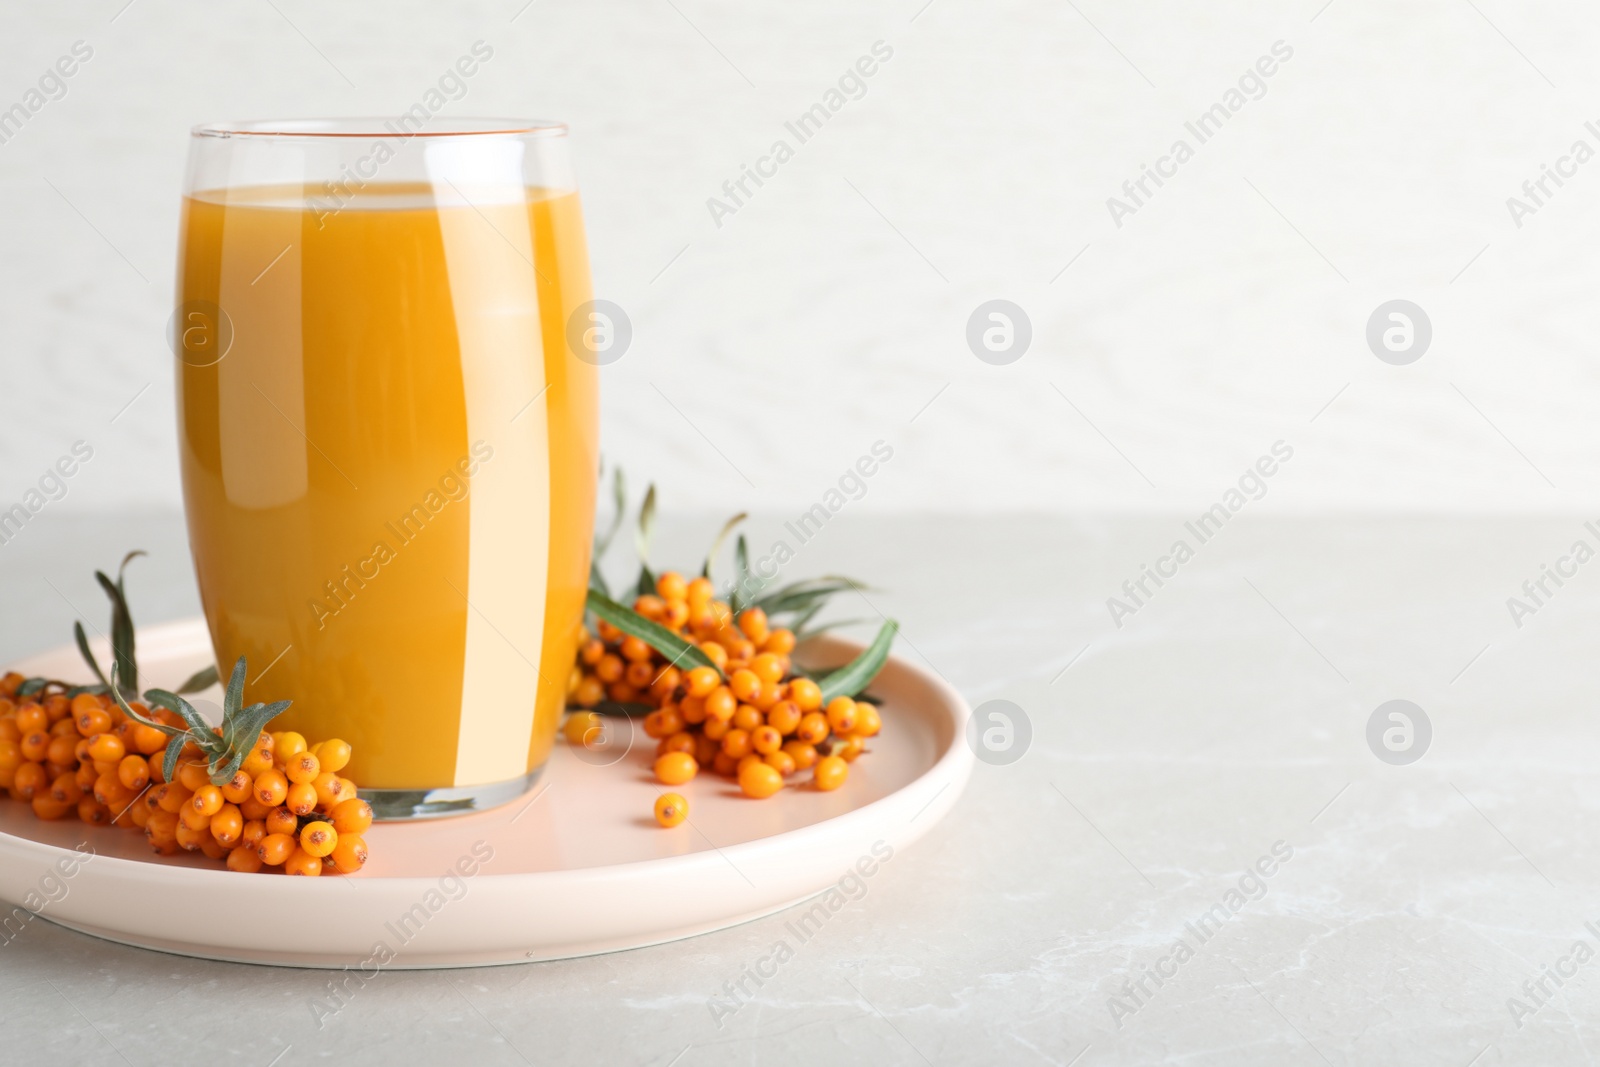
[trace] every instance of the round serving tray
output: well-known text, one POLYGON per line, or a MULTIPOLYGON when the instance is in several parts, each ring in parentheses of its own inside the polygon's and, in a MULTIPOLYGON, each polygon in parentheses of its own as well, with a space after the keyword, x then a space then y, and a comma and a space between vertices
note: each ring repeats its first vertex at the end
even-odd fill
MULTIPOLYGON (((0 797, 0 898, 70 928, 114 941, 196 957, 297 967, 416 968, 490 965, 565 958, 672 941, 768 915, 845 882, 846 892, 927 831, 954 805, 970 774, 974 758, 963 737, 970 710, 957 692, 936 675, 892 657, 871 687, 885 723, 840 789, 829 794, 798 786, 764 802, 743 797, 732 782, 706 772, 678 790, 690 800, 689 822, 669 830, 655 825, 651 807, 662 790, 649 771, 654 744, 632 720, 611 720, 623 743, 606 758, 559 742, 538 784, 526 796, 493 811, 419 822, 375 824, 366 835, 372 858, 358 875, 314 878, 237 874, 198 854, 156 857, 136 830, 37 820, 25 805, 0 797)), ((191 619, 139 631, 140 672, 149 685, 175 685, 211 660, 211 647, 202 619, 191 619)), ((64 646, 15 665, 23 673, 73 679, 86 673, 74 647, 64 646)), ((819 668, 845 663, 861 646, 837 637, 819 637, 802 649, 802 660, 819 668)))

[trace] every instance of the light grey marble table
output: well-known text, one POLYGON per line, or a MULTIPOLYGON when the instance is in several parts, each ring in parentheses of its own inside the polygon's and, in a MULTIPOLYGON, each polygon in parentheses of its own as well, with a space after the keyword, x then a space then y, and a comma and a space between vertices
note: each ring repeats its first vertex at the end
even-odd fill
MULTIPOLYGON (((629 1063, 642 1065, 871 1063, 1538 1064, 1589 1062, 1600 1043, 1600 859, 1590 842, 1598 808, 1600 564, 1580 566, 1516 624, 1506 602, 1589 533, 1580 519, 1294 519, 1241 514, 1116 624, 1106 602, 1187 534, 1182 517, 1057 520, 837 519, 790 565, 795 575, 846 570, 882 587, 873 603, 905 622, 901 654, 926 661, 976 703, 1004 697, 1026 710, 1031 747, 1011 766, 980 765, 955 812, 889 867, 734 1016, 715 1023, 708 1002, 776 939, 787 914, 673 944, 585 959, 483 970, 388 973, 319 1031, 309 1006, 326 973, 209 963, 110 944, 38 921, 0 949, 0 1062, 127 1064, 629 1063), (1392 699, 1413 700, 1432 724, 1426 755, 1407 766, 1381 760, 1367 742, 1369 718, 1392 699)), ((88 573, 136 545, 153 551, 129 576, 137 614, 151 622, 197 610, 180 523, 175 517, 46 521, 0 548, 0 650, 12 657, 64 640, 75 609, 103 612, 88 573)), ((658 558, 697 558, 716 520, 669 522, 658 558)))

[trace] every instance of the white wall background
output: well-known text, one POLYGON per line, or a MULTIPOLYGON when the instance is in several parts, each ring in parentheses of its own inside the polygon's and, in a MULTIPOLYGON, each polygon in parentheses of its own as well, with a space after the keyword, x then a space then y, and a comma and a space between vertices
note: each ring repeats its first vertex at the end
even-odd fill
POLYGON ((801 509, 879 437, 897 450, 857 509, 940 512, 1192 509, 1209 503, 1278 438, 1297 449, 1260 509, 1595 511, 1600 505, 1600 366, 1594 356, 1600 161, 1590 163, 1519 229, 1504 201, 1570 147, 1600 115, 1600 9, 1574 2, 1527 7, 1500 0, 1167 3, 814 0, 804 4, 671 0, 328 4, 96 0, 77 4, 8 4, 0 13, 0 109, 16 102, 77 39, 95 56, 0 152, 0 504, 9 505, 78 437, 97 447, 59 511, 165 510, 179 506, 166 319, 170 311, 177 210, 188 126, 204 119, 399 113, 478 38, 496 53, 448 113, 559 117, 573 124, 598 293, 625 306, 636 328, 632 351, 604 373, 604 447, 640 478, 656 478, 671 509, 801 509), (744 209, 718 230, 704 203, 881 38, 895 57, 744 209), (1117 229, 1104 203, 1281 38, 1295 55, 1147 206, 1117 229), (1033 319, 1033 348, 1010 367, 981 364, 963 340, 969 312, 993 296, 1018 302, 1033 319), (1418 302, 1433 319, 1433 348, 1410 367, 1381 364, 1363 341, 1368 314, 1396 296, 1418 302))

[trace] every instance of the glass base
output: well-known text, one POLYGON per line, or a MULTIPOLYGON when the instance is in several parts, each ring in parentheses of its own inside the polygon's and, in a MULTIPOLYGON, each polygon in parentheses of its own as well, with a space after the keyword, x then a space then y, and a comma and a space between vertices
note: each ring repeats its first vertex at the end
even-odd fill
POLYGON ((358 788, 358 795, 370 803, 376 821, 410 821, 455 816, 491 809, 508 803, 527 793, 542 774, 543 765, 524 776, 500 782, 480 785, 419 790, 358 788))

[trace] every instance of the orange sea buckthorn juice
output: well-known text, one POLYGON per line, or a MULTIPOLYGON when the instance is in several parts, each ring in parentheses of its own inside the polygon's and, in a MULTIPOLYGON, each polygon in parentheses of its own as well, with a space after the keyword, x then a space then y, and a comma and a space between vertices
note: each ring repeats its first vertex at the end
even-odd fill
MULTIPOLYGON (((193 158, 180 247, 178 311, 174 317, 182 471, 190 537, 204 608, 220 665, 249 657, 247 701, 293 699, 274 727, 346 740, 356 753, 349 769, 382 816, 414 817, 489 806, 522 793, 548 755, 564 701, 586 589, 598 454, 596 367, 569 351, 566 325, 591 292, 577 192, 499 180, 516 131, 471 142, 465 154, 414 143, 431 154, 419 180, 374 181, 355 163, 333 170, 342 180, 202 187, 193 158), (477 181, 475 154, 483 157, 497 180, 477 181)), ((288 147, 270 140, 262 150, 234 145, 231 170, 288 147)))

